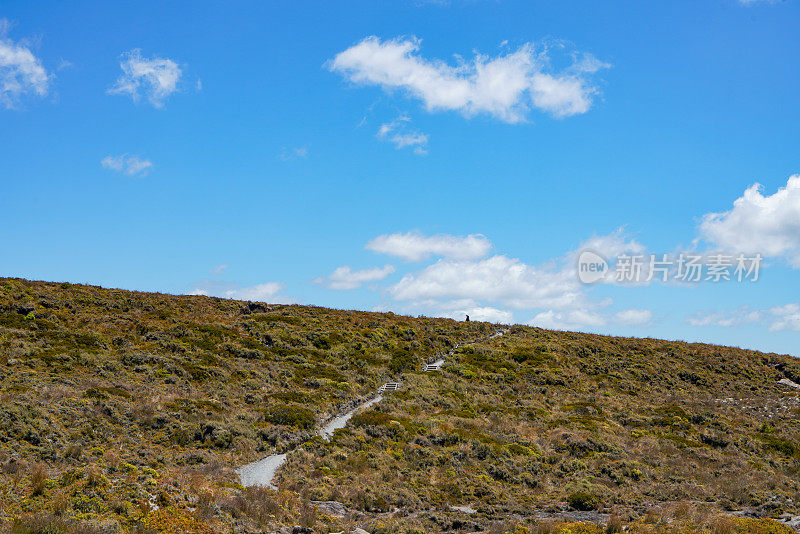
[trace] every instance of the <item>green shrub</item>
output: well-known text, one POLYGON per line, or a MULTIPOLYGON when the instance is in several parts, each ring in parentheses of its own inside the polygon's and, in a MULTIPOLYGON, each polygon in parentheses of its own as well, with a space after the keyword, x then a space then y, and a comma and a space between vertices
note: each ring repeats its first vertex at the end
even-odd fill
POLYGON ((538 346, 533 346, 531 347, 520 347, 515 349, 511 355, 512 359, 518 363, 526 363, 532 365, 537 365, 543 363, 548 358, 549 354, 547 351, 546 347, 538 346))
POLYGON ((190 376, 193 381, 202 382, 210 379, 217 375, 215 371, 207 367, 189 362, 181 362, 181 366, 190 376))
POLYGON ((90 388, 85 391, 84 396, 88 398, 107 399, 109 395, 116 396, 128 399, 132 398, 132 395, 127 391, 121 388, 113 387, 98 387, 94 388, 90 388))
POLYGON ((318 378, 327 379, 336 382, 346 381, 347 379, 344 375, 331 366, 323 364, 315 364, 312 366, 302 367, 297 370, 296 379, 301 380, 304 378, 318 378))
POLYGON ((35 326, 32 322, 26 321, 25 317, 19 314, 15 313, 2 313, 0 316, 0 325, 8 328, 21 329, 27 329, 31 328, 35 326))
POLYGON ((313 412, 301 406, 279 405, 265 410, 264 415, 264 419, 269 422, 275 424, 295 427, 301 429, 312 429, 315 425, 315 418, 313 412))
POLYGON ((308 393, 297 391, 287 391, 283 392, 279 392, 267 394, 266 397, 278 400, 284 402, 290 402, 300 404, 313 404, 313 397, 308 393))
POLYGON ((294 325, 300 325, 302 322, 300 318, 291 316, 283 315, 258 314, 256 315, 251 315, 251 318, 257 322, 262 323, 277 323, 279 322, 294 325))
POLYGON ((355 427, 368 426, 376 426, 387 425, 392 418, 386 413, 375 410, 369 410, 355 414, 350 421, 355 427))
POLYGON ((402 349, 396 349, 392 354, 388 364, 390 370, 395 373, 399 373, 414 369, 416 364, 414 356, 409 351, 402 349))
POLYGON ((537 456, 538 452, 534 449, 530 447, 516 443, 510 443, 507 447, 510 452, 517 455, 530 456, 537 456))
POLYGON ((568 502, 569 506, 579 511, 588 511, 595 510, 599 504, 599 499, 594 495, 587 492, 579 491, 569 495, 568 502))
POLYGON ((792 457, 800 454, 800 450, 796 444, 786 439, 776 435, 768 434, 760 437, 761 441, 769 448, 787 457, 792 457))

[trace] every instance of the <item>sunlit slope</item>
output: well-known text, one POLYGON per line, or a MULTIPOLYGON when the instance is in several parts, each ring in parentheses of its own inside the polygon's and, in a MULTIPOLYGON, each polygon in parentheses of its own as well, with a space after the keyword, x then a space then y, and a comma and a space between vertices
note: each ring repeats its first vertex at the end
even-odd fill
POLYGON ((309 500, 339 501, 350 511, 374 514, 399 509, 410 515, 404 522, 424 521, 416 512, 468 504, 477 511, 472 520, 532 516, 535 512, 562 508, 644 510, 660 503, 685 500, 767 515, 795 512, 800 492, 799 390, 777 382, 784 377, 800 383, 799 362, 786 356, 709 345, 556 332, 516 325, 497 338, 498 325, 299 306, 266 305, 198 296, 177 296, 0 278, 0 483, 4 489, 0 519, 49 512, 65 517, 91 516, 128 526, 167 509, 177 518, 216 529, 250 513, 237 508, 238 480, 232 469, 272 453, 294 450, 276 478, 284 502, 285 521, 298 520, 309 500), (389 380, 403 385, 370 410, 358 414, 328 442, 316 436, 316 428, 348 403, 371 394, 389 380), (422 364, 446 354, 443 368, 423 373, 422 364))

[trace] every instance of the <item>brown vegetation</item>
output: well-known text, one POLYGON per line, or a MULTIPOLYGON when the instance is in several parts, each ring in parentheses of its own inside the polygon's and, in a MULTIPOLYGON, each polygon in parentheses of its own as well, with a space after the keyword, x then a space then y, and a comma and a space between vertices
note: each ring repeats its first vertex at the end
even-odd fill
POLYGON ((557 332, 515 325, 506 336, 490 339, 495 325, 299 306, 265 305, 197 296, 175 296, 0 278, 0 524, 15 532, 207 532, 303 526, 333 532, 358 523, 373 533, 483 529, 504 532, 572 533, 628 530, 646 532, 782 532, 778 523, 733 517, 731 511, 766 518, 798 513, 800 454, 800 392, 776 383, 781 377, 800 379, 800 365, 791 357, 717 346, 557 332), (381 383, 402 380, 403 387, 323 442, 314 429, 351 400, 373 393, 381 383), (263 456, 295 448, 279 475, 279 491, 240 487, 233 468, 263 456), (421 373, 421 363, 466 341, 477 342, 454 350, 442 371, 421 373), (310 501, 341 501, 349 512, 343 518, 318 511, 310 501), (468 504, 478 512, 469 515, 449 507, 468 504))

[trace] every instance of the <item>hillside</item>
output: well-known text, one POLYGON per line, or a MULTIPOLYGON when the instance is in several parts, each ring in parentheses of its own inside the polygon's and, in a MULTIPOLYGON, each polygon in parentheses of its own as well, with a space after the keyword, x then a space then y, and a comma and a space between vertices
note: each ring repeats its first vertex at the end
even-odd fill
POLYGON ((777 382, 785 378, 800 383, 800 362, 788 356, 700 344, 558 332, 516 325, 497 337, 498 325, 395 315, 103 289, 91 286, 0 279, 0 528, 20 532, 271 532, 298 524, 294 531, 337 532, 359 526, 371 533, 463 531, 570 532, 629 531, 792 532, 769 518, 800 514, 800 390, 777 382), (276 479, 278 490, 242 487, 234 469, 270 454, 292 450, 276 479), (354 417, 327 442, 316 435, 317 427, 357 399, 368 397, 388 381, 400 381, 403 387, 354 417), (421 365, 439 355, 448 355, 442 370, 423 373, 421 365), (318 505, 311 501, 334 501, 342 505, 318 505))

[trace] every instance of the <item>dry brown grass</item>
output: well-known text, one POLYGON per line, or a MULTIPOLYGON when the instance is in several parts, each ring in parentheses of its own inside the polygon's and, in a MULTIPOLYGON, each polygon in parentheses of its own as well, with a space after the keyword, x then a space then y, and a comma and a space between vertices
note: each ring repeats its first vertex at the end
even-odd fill
POLYGON ((32 468, 30 472, 31 496, 40 496, 44 494, 48 479, 46 468, 41 464, 35 464, 32 468))

